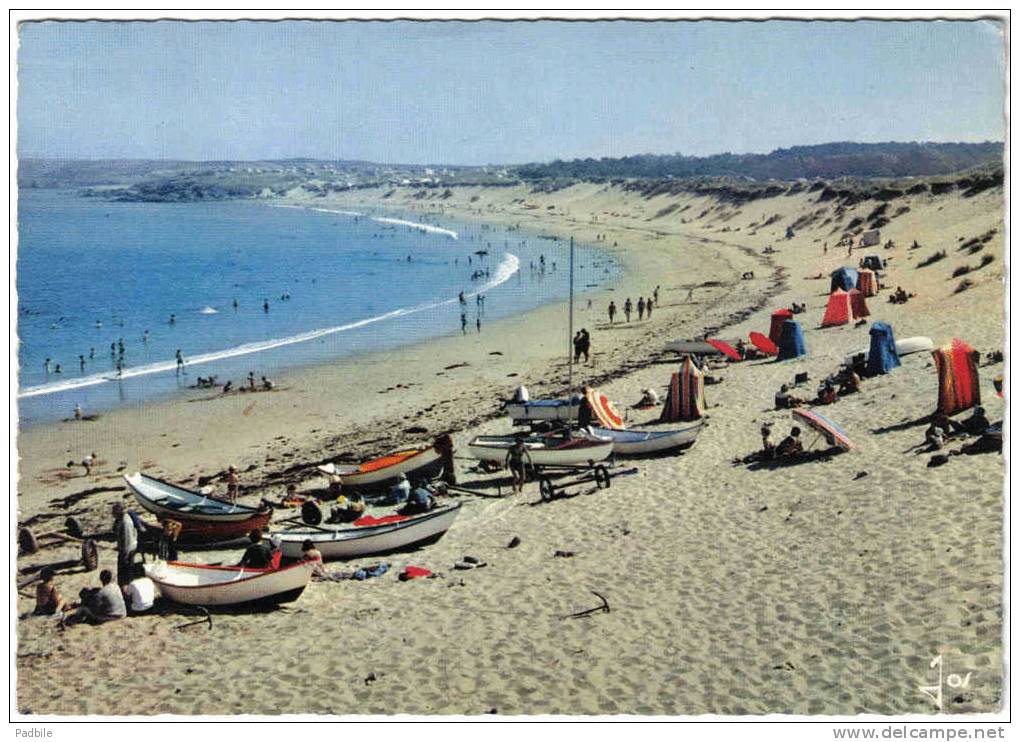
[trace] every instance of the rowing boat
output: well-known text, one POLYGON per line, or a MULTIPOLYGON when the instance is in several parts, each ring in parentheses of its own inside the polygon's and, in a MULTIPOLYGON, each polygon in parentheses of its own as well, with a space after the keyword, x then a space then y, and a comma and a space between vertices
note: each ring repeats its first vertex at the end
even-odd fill
POLYGON ((402 474, 413 480, 427 480, 438 476, 443 469, 442 453, 434 447, 400 451, 356 465, 344 466, 331 463, 319 466, 318 470, 325 474, 339 476, 343 487, 363 490, 380 489, 397 482, 402 474))
POLYGON ((137 472, 124 477, 136 500, 143 508, 157 516, 160 521, 172 520, 181 524, 182 529, 178 539, 183 542, 208 543, 230 540, 244 536, 254 530, 262 530, 267 526, 272 514, 271 508, 256 508, 227 501, 193 491, 137 472))
POLYGON ((628 456, 647 456, 683 450, 692 446, 701 430, 703 424, 699 423, 688 427, 665 430, 644 431, 634 430, 617 430, 601 427, 596 427, 591 429, 596 436, 613 440, 613 455, 628 456))
POLYGON ((386 522, 376 525, 355 526, 329 531, 323 529, 286 531, 274 534, 279 540, 280 547, 285 557, 299 559, 302 555, 302 544, 309 539, 326 560, 339 559, 350 559, 412 549, 438 541, 452 525, 460 510, 461 502, 452 505, 442 506, 423 514, 386 522))
MULTIPOLYGON (((575 433, 570 438, 557 433, 542 435, 532 435, 524 438, 525 447, 534 466, 576 465, 606 459, 613 452, 613 441, 606 438, 575 433)), ((517 436, 478 436, 469 443, 468 452, 471 457, 484 462, 503 464, 509 450, 517 442, 517 436)))
POLYGON ((279 569, 257 569, 248 567, 222 566, 157 561, 145 564, 146 575, 158 586, 161 595, 171 601, 188 605, 230 607, 272 605, 295 601, 307 586, 315 567, 315 561, 304 561, 279 569))
MULTIPOLYGON (((916 336, 897 340, 895 344, 897 356, 902 356, 920 352, 925 352, 934 350, 934 344, 931 338, 922 336, 916 336)), ((859 359, 863 362, 867 362, 870 353, 870 349, 865 349, 846 355, 845 363, 852 364, 859 359)))

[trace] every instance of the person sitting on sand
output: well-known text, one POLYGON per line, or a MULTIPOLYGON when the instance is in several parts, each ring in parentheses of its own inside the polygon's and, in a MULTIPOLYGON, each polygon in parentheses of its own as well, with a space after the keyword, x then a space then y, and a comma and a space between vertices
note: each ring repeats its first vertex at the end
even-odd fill
POLYGON ((395 503, 407 501, 411 493, 411 486, 406 474, 402 473, 397 483, 391 487, 392 501, 395 503))
POLYGON ((337 500, 335 505, 331 509, 330 517, 327 520, 328 523, 349 523, 357 520, 365 513, 365 502, 360 496, 356 495, 349 498, 345 496, 341 495, 337 500))
POLYGON ((222 391, 223 394, 226 394, 232 390, 232 380, 228 380, 224 385, 222 391))
POLYGON ((273 383, 266 377, 262 375, 261 379, 262 385, 263 390, 267 391, 271 391, 274 387, 273 383))
POLYGON ((40 571, 40 582, 36 588, 36 604, 32 615, 43 616, 60 617, 67 608, 67 605, 60 594, 55 584, 55 573, 52 567, 46 566, 40 571))
POLYGON ((922 449, 922 452, 930 452, 940 450, 945 446, 945 431, 939 426, 937 422, 933 420, 929 426, 925 433, 925 438, 926 448, 922 449))
POLYGON ((144 568, 141 564, 134 564, 131 571, 132 577, 131 581, 122 586, 122 590, 128 614, 134 616, 144 614, 153 608, 155 599, 155 584, 146 574, 144 568))
POLYGON ((747 349, 745 344, 742 339, 738 339, 734 347, 740 357, 741 360, 745 360, 747 357, 747 349))
POLYGON ((105 569, 100 573, 101 588, 84 588, 80 594, 83 602, 75 609, 65 614, 61 622, 64 626, 82 622, 96 625, 124 618, 127 614, 125 602, 119 586, 114 583, 112 571, 105 569))
POLYGON ((827 380, 819 391, 815 404, 822 405, 827 405, 835 403, 838 398, 837 392, 835 386, 827 380))
POLYGON ((771 441, 772 427, 772 422, 765 421, 761 427, 762 447, 760 454, 761 460, 771 460, 775 458, 775 444, 771 441))
POLYGON ((977 406, 971 416, 962 422, 955 421, 947 417, 946 421, 953 432, 960 432, 972 435, 981 435, 989 428, 990 422, 982 406, 977 406))
POLYGON ((642 396, 638 403, 635 405, 635 409, 644 409, 657 407, 660 403, 659 397, 656 391, 651 388, 642 389, 642 396))
POLYGON ((262 532, 256 528, 249 535, 250 544, 246 549, 238 566, 259 569, 264 569, 270 567, 273 557, 273 549, 271 545, 262 538, 262 532))
POLYGON ((801 406, 805 401, 790 394, 789 391, 789 385, 783 383, 775 396, 775 409, 790 409, 801 406))
POLYGON ((534 467, 523 437, 519 437, 508 451, 504 464, 511 472, 513 490, 514 494, 520 494, 527 479, 527 467, 534 467))
POLYGON ((839 391, 839 395, 846 395, 860 392, 861 378, 856 371, 851 368, 847 368, 845 372, 842 376, 842 382, 839 391))
POLYGON ((794 426, 787 437, 782 440, 776 449, 776 458, 786 458, 798 455, 803 451, 803 446, 800 440, 800 427, 794 426))
POLYGON ((310 539, 306 539, 302 544, 302 561, 313 561, 322 563, 323 559, 321 552, 315 547, 314 542, 310 539))

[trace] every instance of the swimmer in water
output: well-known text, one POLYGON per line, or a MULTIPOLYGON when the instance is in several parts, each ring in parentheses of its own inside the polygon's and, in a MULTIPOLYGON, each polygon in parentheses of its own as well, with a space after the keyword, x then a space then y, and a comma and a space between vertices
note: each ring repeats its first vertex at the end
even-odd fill
POLYGON ((149 330, 145 329, 143 333, 143 343, 148 343, 149 337, 149 330))
POLYGON ((175 354, 176 360, 176 370, 179 375, 184 364, 184 360, 180 349, 177 349, 175 354))
POLYGON ((265 313, 269 313, 269 305, 268 300, 264 300, 263 308, 265 313))
POLYGON ((176 319, 174 314, 171 314, 169 319, 169 323, 170 325, 174 325, 176 323, 176 319))
POLYGON ((80 369, 83 372, 85 368, 85 359, 83 355, 79 355, 79 359, 80 369))
POLYGON ((94 360, 95 355, 95 351, 94 347, 90 349, 89 358, 90 360, 94 360))

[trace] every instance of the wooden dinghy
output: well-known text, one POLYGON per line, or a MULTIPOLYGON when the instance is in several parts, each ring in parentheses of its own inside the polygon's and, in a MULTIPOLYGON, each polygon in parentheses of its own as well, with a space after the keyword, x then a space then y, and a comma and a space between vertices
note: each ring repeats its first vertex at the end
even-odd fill
POLYGON ((443 459, 452 460, 453 442, 448 436, 442 436, 433 446, 410 449, 393 453, 355 465, 345 466, 332 463, 319 466, 318 470, 324 474, 339 476, 343 487, 359 490, 376 490, 384 488, 397 482, 402 474, 413 480, 428 480, 436 477, 442 472, 446 463, 443 459))
POLYGON ((257 569, 248 567, 222 566, 156 561, 145 565, 146 574, 156 585, 164 598, 181 604, 212 607, 256 607, 291 602, 297 599, 305 589, 314 571, 316 562, 304 561, 282 568, 257 569))
POLYGON ((265 530, 273 513, 269 507, 258 509, 244 505, 230 502, 184 488, 140 473, 123 476, 138 503, 161 521, 171 520, 180 523, 182 527, 178 540, 187 543, 210 543, 240 538, 255 530, 265 530))
POLYGON ((285 531, 273 535, 278 538, 283 555, 289 558, 300 558, 302 554, 302 544, 307 540, 312 541, 325 560, 357 558, 412 549, 436 542, 450 529, 460 510, 461 502, 451 505, 438 507, 426 513, 414 516, 385 518, 383 524, 355 526, 330 531, 326 529, 285 531))
MULTIPOLYGON (((613 452, 613 441, 605 438, 576 433, 570 438, 557 433, 529 436, 524 438, 526 448, 534 466, 579 465, 592 461, 602 461, 613 452)), ((468 444, 468 452, 471 457, 482 461, 503 465, 510 448, 516 443, 517 436, 478 436, 468 444)))

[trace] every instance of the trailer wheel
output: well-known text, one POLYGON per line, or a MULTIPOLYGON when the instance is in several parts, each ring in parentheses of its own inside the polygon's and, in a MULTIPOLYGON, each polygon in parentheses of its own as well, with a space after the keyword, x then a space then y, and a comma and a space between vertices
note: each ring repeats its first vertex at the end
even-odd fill
POLYGON ((39 549, 38 541, 35 536, 29 528, 19 528, 18 535, 19 554, 35 554, 39 549))
POLYGON ((311 501, 304 502, 301 507, 302 521, 307 524, 315 526, 320 524, 323 518, 322 511, 316 503, 311 501))
POLYGON ((84 538, 84 530, 80 521, 76 517, 70 516, 65 519, 65 528, 70 536, 77 538, 84 538))
POLYGON ((94 571, 98 566, 98 551, 96 543, 91 539, 85 539, 81 545, 81 560, 86 571, 94 571))
POLYGON ((611 479, 608 471, 606 467, 602 465, 597 465, 594 470, 594 476, 596 484, 598 488, 609 488, 611 485, 611 479))

